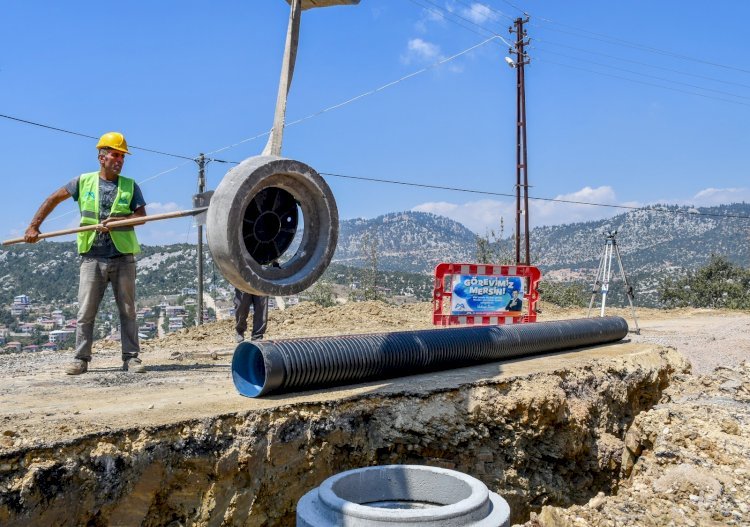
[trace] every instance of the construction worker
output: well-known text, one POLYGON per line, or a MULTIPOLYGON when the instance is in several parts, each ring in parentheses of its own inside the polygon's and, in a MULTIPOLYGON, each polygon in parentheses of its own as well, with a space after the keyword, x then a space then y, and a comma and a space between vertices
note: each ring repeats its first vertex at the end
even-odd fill
POLYGON ((98 150, 99 171, 80 175, 49 196, 38 209, 25 233, 24 240, 29 243, 37 242, 41 224, 58 204, 71 197, 78 202, 81 215, 80 226, 97 225, 96 231, 78 232, 77 243, 78 251, 81 256, 78 299, 79 307, 76 334, 75 360, 65 368, 65 374, 76 375, 86 373, 92 357, 93 331, 96 314, 107 287, 111 283, 120 318, 123 370, 141 374, 147 370, 138 356, 140 351, 135 306, 135 285, 136 267, 134 255, 141 252, 133 227, 117 227, 110 230, 106 225, 112 221, 146 216, 145 203, 140 188, 133 180, 120 175, 128 149, 124 136, 117 132, 110 132, 101 136, 96 146, 98 150))
POLYGON ((253 304, 253 326, 251 336, 251 340, 261 340, 267 328, 268 308, 268 297, 250 294, 235 288, 234 306, 235 310, 236 331, 235 336, 236 343, 239 343, 245 340, 245 333, 247 329, 247 322, 250 305, 253 304))

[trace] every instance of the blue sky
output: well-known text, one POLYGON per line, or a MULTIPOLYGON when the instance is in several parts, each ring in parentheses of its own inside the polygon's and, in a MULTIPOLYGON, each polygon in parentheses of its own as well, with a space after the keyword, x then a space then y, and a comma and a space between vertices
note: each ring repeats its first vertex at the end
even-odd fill
MULTIPOLYGON (((282 155, 308 163, 320 172, 512 194, 515 181, 515 72, 506 65, 507 45, 497 38, 478 46, 495 34, 511 41, 507 29, 521 8, 530 14, 531 64, 526 68, 530 195, 637 206, 658 202, 705 205, 749 200, 750 40, 747 35, 750 3, 737 1, 582 1, 362 0, 361 5, 308 10, 303 14, 299 53, 288 106, 288 124, 401 79, 456 54, 460 56, 340 107, 287 127, 282 155)), ((127 2, 121 10, 90 1, 55 2, 2 2, 3 30, 0 34, 0 113, 94 136, 112 130, 123 131, 131 145, 187 156, 220 150, 212 156, 235 162, 260 153, 267 138, 261 135, 271 128, 289 9, 284 0, 127 2)), ((97 170, 95 141, 0 118, 0 172, 7 196, 0 213, 3 238, 20 235, 43 199, 77 174, 97 170)), ((325 176, 335 195, 341 218, 370 217, 393 211, 424 210, 452 217, 479 233, 505 219, 507 235, 512 230, 514 203, 510 198, 371 182, 325 176)), ((192 161, 135 150, 122 172, 140 182, 151 214, 190 208, 198 171, 192 161)), ((552 224, 602 218, 620 210, 532 201, 531 224, 552 224)), ((139 237, 148 244, 194 241, 196 232, 187 218, 140 226, 139 237)), ((42 232, 77 225, 76 205, 70 200, 58 207, 42 227, 42 232)), ((215 188, 230 165, 213 162, 207 168, 208 188, 215 188)))

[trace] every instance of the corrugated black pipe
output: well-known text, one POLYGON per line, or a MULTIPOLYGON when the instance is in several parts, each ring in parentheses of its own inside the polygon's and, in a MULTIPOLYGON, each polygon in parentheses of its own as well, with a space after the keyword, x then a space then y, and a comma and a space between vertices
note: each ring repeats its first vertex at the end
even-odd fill
POLYGON ((622 317, 603 317, 498 326, 481 326, 345 336, 266 341, 243 342, 236 348, 232 363, 233 381, 240 394, 249 397, 409 375, 519 357, 616 341, 625 337, 628 330, 627 322, 622 317))

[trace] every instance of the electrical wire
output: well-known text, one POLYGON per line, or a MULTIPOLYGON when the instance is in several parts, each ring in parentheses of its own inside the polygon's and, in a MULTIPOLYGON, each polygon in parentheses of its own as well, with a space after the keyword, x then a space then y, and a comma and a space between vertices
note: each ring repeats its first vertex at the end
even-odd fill
MULTIPOLYGON (((592 31, 549 19, 541 16, 534 15, 534 20, 540 20, 548 24, 556 25, 568 28, 576 32, 562 30, 546 27, 550 30, 614 44, 642 50, 654 53, 721 68, 750 74, 750 70, 731 65, 711 61, 668 50, 663 49, 608 35, 592 31), (574 32, 582 33, 578 34, 574 32)), ((505 4, 517 10, 527 16, 531 16, 527 11, 507 0, 500 0, 505 4)), ((487 4, 483 4, 491 10, 506 17, 502 12, 496 10, 487 4)), ((531 23, 533 27, 544 27, 538 24, 531 23)), ((461 0, 455 0, 462 3, 461 0)))
MULTIPOLYGON (((494 35, 481 42, 448 57, 442 59, 393 81, 387 83, 379 87, 363 93, 337 104, 328 107, 302 118, 285 123, 284 128, 296 125, 323 114, 340 108, 368 96, 370 96, 446 63, 451 61, 484 45, 497 39, 505 41, 500 35, 494 35)), ((240 145, 253 140, 270 135, 271 131, 268 131, 220 148, 207 153, 210 155, 218 153, 240 145)), ((229 163, 238 163, 234 161, 225 161, 229 163)))
MULTIPOLYGON (((687 215, 742 219, 746 219, 750 220, 750 216, 729 214, 708 213, 663 209, 659 209, 648 207, 608 204, 558 198, 535 197, 529 196, 529 200, 592 206, 631 210, 636 210, 653 211, 687 215)), ((495 192, 491 191, 470 189, 409 182, 394 180, 354 176, 332 173, 320 172, 319 174, 325 176, 379 183, 393 184, 414 187, 485 195, 516 198, 515 194, 495 192)))
POLYGON ((616 70, 653 79, 680 85, 738 98, 745 99, 750 99, 750 96, 746 96, 693 84, 666 78, 612 65, 572 56, 562 53, 535 46, 534 49, 542 51, 544 53, 549 53, 582 62, 616 70))
MULTIPOLYGON (((0 114, 0 117, 11 120, 43 128, 61 132, 81 137, 97 140, 100 139, 97 137, 61 128, 35 122, 3 114, 0 114)), ((130 145, 129 148, 167 156, 178 158, 193 160, 193 158, 177 154, 169 153, 161 151, 130 145)))
MULTIPOLYGON (((725 102, 748 106, 748 104, 733 100, 719 97, 714 97, 709 95, 680 89, 630 78, 588 69, 577 66, 567 65, 544 59, 538 59, 546 62, 568 67, 632 82, 693 95, 725 102)), ((582 60, 602 66, 620 70, 670 83, 679 84, 702 90, 714 92, 745 99, 750 99, 750 97, 747 97, 723 91, 659 77, 613 66, 605 65, 583 59, 574 58, 574 60, 582 60)), ((454 14, 442 8, 430 0, 421 0, 436 6, 440 11, 420 5, 416 0, 409 0, 413 3, 438 14, 442 16, 444 12, 452 16, 454 14)), ((487 32, 492 32, 478 24, 463 17, 459 17, 487 32)), ((450 18, 445 19, 475 33, 477 32, 450 18)), ((491 9, 499 14, 501 12, 491 9)), ((547 50, 550 53, 556 53, 551 51, 547 50)))
POLYGON ((640 61, 578 47, 562 43, 536 37, 533 42, 537 43, 550 44, 550 45, 562 47, 615 60, 670 72, 720 83, 737 86, 745 88, 750 88, 750 84, 746 84, 742 83, 694 73, 652 64, 640 61))
POLYGON ((495 34, 495 32, 480 25, 470 20, 469 23, 481 29, 485 33, 481 33, 451 18, 446 18, 446 14, 450 16, 453 14, 439 6, 436 6, 437 8, 430 7, 415 0, 408 0, 426 11, 431 12, 437 15, 442 19, 445 19, 461 27, 478 35, 485 37, 489 34, 495 34))
MULTIPOLYGON (((342 102, 323 109, 307 116, 285 124, 285 128, 301 123, 323 114, 342 107, 368 96, 379 92, 455 59, 496 39, 507 41, 497 34, 481 42, 455 54, 437 61, 425 67, 379 87, 351 98, 342 102)), ((131 148, 136 148, 159 154, 186 159, 189 161, 165 170, 138 182, 140 185, 177 170, 192 162, 197 162, 198 158, 194 158, 131 146, 131 148)), ((97 137, 16 117, 0 114, 0 117, 19 122, 77 136, 97 140, 97 137)), ((209 152, 205 155, 212 155, 268 135, 272 132, 268 131, 209 152)), ((56 221, 77 212, 77 209, 72 209, 67 212, 46 219, 45 221, 56 221)), ((239 162, 206 157, 206 161, 212 161, 229 164, 239 164, 239 162)))
POLYGON ((425 2, 435 7, 428 7, 416 0, 409 0, 414 4, 426 10, 436 14, 445 19, 461 27, 481 36, 493 35, 499 39, 504 43, 511 48, 515 46, 495 31, 487 28, 469 19, 448 10, 429 0, 420 0, 421 2, 425 2), (475 30, 452 18, 446 18, 445 15, 449 17, 455 17, 467 22, 472 25, 482 30, 485 33, 480 33, 475 30))
MULTIPOLYGON (((560 25, 564 27, 569 27, 579 32, 561 30, 546 26, 546 29, 553 31, 603 42, 628 47, 661 55, 680 59, 744 73, 750 73, 750 70, 726 64, 719 63, 702 59, 695 57, 634 42, 589 31, 541 17, 534 18, 552 24, 560 25)), ((543 28, 540 24, 531 23, 532 26, 543 28)))
MULTIPOLYGON (((426 7, 415 0, 409 0, 419 6, 442 16, 444 13, 461 19, 493 36, 462 51, 384 85, 332 106, 286 124, 285 127, 298 124, 376 93, 452 60, 492 41, 498 39, 511 47, 515 46, 501 36, 469 19, 446 10, 429 0, 421 0, 435 6, 438 10, 426 7)), ((640 207, 529 196, 531 200, 543 201, 634 210, 645 210, 683 214, 729 218, 750 219, 748 216, 706 213, 661 209, 646 209, 640 207)), ((321 172, 321 175, 350 179, 453 191, 515 198, 515 194, 493 192, 382 179, 368 178, 321 172)), ((738 104, 749 105, 740 102, 655 84, 547 60, 539 59, 546 62, 593 73, 688 94, 738 104)), ((179 169, 198 159, 136 146, 130 146, 135 149, 188 160, 189 161, 158 173, 140 182, 142 184, 179 169)), ((0 117, 23 123, 91 139, 97 139, 97 137, 1 114, 0 117)), ((253 140, 269 135, 271 130, 212 151, 208 155, 227 150, 253 140)), ((710 91, 718 91, 677 81, 649 76, 667 82, 672 82, 710 91)), ((586 61, 597 65, 619 69, 631 73, 640 73, 590 61, 586 61)), ((239 162, 209 158, 208 161, 216 161, 222 163, 238 164, 239 162)), ((477 32, 450 18, 446 19, 477 34, 477 32)), ((50 219, 55 220, 77 211, 72 211, 50 219)), ((513 18, 494 9, 489 9, 507 18, 513 18)), ((523 12, 520 8, 504 0, 508 5, 523 12)), ((725 92, 719 92, 736 97, 746 97, 725 92)), ((550 23, 556 23, 548 19, 542 19, 550 23)), ((461 4, 468 5, 464 1, 458 0, 461 4)), ((548 50, 542 50, 551 53, 555 53, 548 50)), ((638 47, 647 47, 635 44, 638 47)))
POLYGON ((470 4, 462 0, 453 0, 467 7, 470 9, 474 9, 476 5, 479 5, 498 15, 506 18, 511 21, 515 21, 514 17, 496 9, 487 4, 476 2, 474 4, 470 4))
POLYGON ((660 88, 681 93, 730 103, 745 106, 750 106, 750 104, 742 102, 690 91, 635 79, 613 74, 589 69, 581 67, 562 63, 543 58, 535 57, 535 60, 557 65, 563 67, 575 69, 604 76, 615 78, 626 81, 660 88))

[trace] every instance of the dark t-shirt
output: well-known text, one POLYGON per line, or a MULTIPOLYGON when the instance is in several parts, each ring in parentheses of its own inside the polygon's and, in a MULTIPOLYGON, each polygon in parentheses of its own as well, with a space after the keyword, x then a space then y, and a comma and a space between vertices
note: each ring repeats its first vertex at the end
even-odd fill
MULTIPOLYGON (((103 179, 99 178, 99 218, 100 222, 108 218, 115 198, 117 193, 118 185, 117 180, 111 182, 103 179)), ((116 249, 109 233, 98 233, 97 231, 92 247, 84 256, 103 258, 109 258, 123 255, 116 249)), ((130 208, 133 212, 139 208, 146 205, 141 191, 138 185, 134 183, 134 188, 133 197, 130 204, 130 208)), ((78 188, 79 176, 71 180, 64 188, 68 191, 75 201, 78 201, 79 195, 78 188)))

